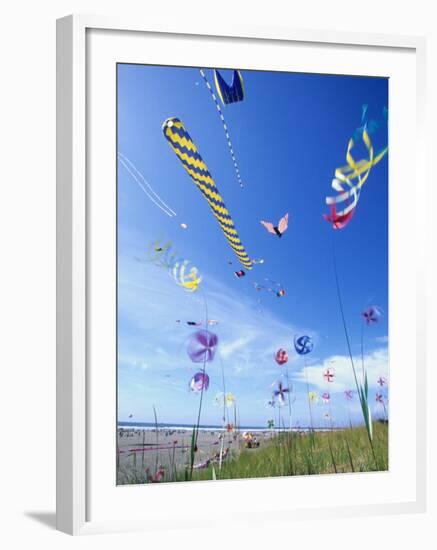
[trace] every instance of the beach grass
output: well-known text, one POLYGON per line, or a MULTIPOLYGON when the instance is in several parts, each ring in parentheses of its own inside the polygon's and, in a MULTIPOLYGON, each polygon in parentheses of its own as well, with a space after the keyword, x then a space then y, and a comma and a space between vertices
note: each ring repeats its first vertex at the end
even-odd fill
MULTIPOLYGON (((259 449, 245 449, 237 456, 224 463, 221 471, 216 471, 216 479, 236 479, 304 475, 381 471, 388 470, 388 424, 376 422, 374 426, 374 449, 378 467, 376 467, 372 451, 369 446, 366 427, 361 427, 339 431, 314 433, 312 439, 310 434, 281 433, 259 449)), ((212 479, 212 472, 209 468, 194 473, 193 480, 203 480, 212 479)))
MULTIPOLYGON (((257 448, 231 452, 221 466, 212 462, 207 468, 194 470, 189 477, 183 468, 167 472, 162 481, 167 482, 174 482, 191 480, 196 481, 219 479, 236 479, 344 473, 382 471, 388 470, 388 424, 383 422, 373 422, 373 442, 374 456, 369 444, 366 426, 349 429, 310 433, 280 432, 257 448)), ((134 467, 129 471, 123 470, 123 483, 145 483, 144 479, 134 467)))

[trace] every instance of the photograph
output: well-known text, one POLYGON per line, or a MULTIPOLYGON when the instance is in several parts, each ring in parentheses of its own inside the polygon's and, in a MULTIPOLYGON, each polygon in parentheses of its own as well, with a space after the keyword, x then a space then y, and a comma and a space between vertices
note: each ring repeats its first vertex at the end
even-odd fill
POLYGON ((118 63, 116 67, 116 141, 113 160, 117 174, 116 237, 117 418, 114 457, 117 485, 366 473, 389 471, 389 209, 388 133, 389 77, 288 72, 227 67, 193 67, 118 63))

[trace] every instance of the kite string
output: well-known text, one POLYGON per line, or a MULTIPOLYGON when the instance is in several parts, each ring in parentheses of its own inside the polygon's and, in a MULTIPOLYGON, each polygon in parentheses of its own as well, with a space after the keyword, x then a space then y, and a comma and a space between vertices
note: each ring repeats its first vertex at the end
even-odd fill
MULTIPOLYGON (((192 454, 191 469, 191 478, 193 473, 194 461, 194 457, 197 450, 197 445, 201 414, 203 398, 205 382, 206 367, 207 357, 207 353, 205 349, 202 371, 202 384, 196 426, 194 431, 193 444, 192 454)), ((205 321, 206 340, 208 343, 208 308, 205 291, 202 288, 202 295, 204 299, 205 321)))
POLYGON ((351 420, 350 405, 349 401, 346 397, 347 407, 349 423, 349 426, 352 431, 352 424, 351 420))
POLYGON ((289 391, 288 401, 289 409, 289 428, 291 432, 292 430, 292 416, 291 399, 291 395, 292 389, 290 385, 289 376, 288 366, 286 366, 286 376, 287 384, 289 391))
POLYGON ((290 455, 290 465, 292 474, 294 474, 294 469, 292 456, 293 452, 293 440, 292 417, 292 411, 291 400, 292 388, 290 385, 288 366, 286 364, 286 372, 287 386, 289 391, 288 394, 289 416, 289 431, 290 455))
POLYGON ((327 437, 330 454, 333 467, 336 474, 338 473, 337 467, 335 459, 332 448, 331 439, 331 433, 333 430, 332 408, 331 405, 331 396, 329 390, 329 383, 327 378, 325 385, 325 391, 328 396, 328 411, 329 419, 328 417, 329 423, 328 421, 329 427, 327 437))
POLYGON ((142 181, 143 183, 148 189, 156 198, 160 202, 161 202, 168 211, 175 216, 176 212, 171 208, 169 206, 154 190, 144 177, 143 175, 129 159, 122 153, 118 151, 118 154, 123 161, 126 163, 135 171, 142 181))
POLYGON ((310 395, 309 388, 309 383, 307 370, 307 366, 306 359, 304 361, 304 370, 306 383, 307 395, 309 411, 310 421, 310 425, 311 429, 310 432, 312 435, 313 431, 313 424, 312 411, 310 395))
POLYGON ((153 203, 157 206, 166 214, 170 217, 172 217, 172 214, 171 214, 167 211, 151 196, 143 186, 136 176, 131 170, 127 164, 122 160, 124 159, 119 158, 119 160, 124 167, 134 180, 138 184, 141 189, 153 203))
POLYGON ((135 166, 126 156, 119 152, 118 153, 118 159, 123 166, 130 175, 152 202, 162 210, 166 214, 170 217, 176 216, 176 212, 167 205, 159 196, 145 179, 141 173, 135 166))
POLYGON ((214 102, 220 118, 225 134, 230 154, 233 162, 236 175, 240 187, 243 187, 243 183, 241 177, 240 171, 238 165, 235 155, 234 150, 229 133, 229 129, 217 98, 207 78, 205 73, 202 68, 199 70, 207 88, 209 91, 214 102))
POLYGON ((349 355, 353 372, 354 378, 358 392, 359 394, 359 383, 357 378, 356 371, 351 348, 345 317, 342 298, 341 295, 338 275, 336 258, 335 249, 334 236, 333 232, 332 242, 332 246, 333 264, 335 281, 340 312, 346 340, 349 355))
POLYGON ((335 248, 334 233, 332 233, 332 248, 333 264, 337 295, 341 317, 345 335, 354 378, 361 405, 363 412, 363 416, 366 423, 366 430, 373 457, 377 468, 378 468, 378 464, 375 453, 371 433, 371 419, 366 420, 364 413, 364 407, 368 407, 367 398, 363 402, 363 397, 360 384, 359 384, 354 363, 350 341, 348 332, 346 322, 338 275, 335 248))
MULTIPOLYGON (((225 375, 223 361, 220 353, 219 355, 221 367, 222 380, 223 394, 223 435, 221 443, 220 453, 219 466, 219 470, 221 470, 222 466, 223 451, 225 435, 227 410, 226 396, 226 392, 225 375)), ((227 419, 229 424, 229 414, 227 419)))

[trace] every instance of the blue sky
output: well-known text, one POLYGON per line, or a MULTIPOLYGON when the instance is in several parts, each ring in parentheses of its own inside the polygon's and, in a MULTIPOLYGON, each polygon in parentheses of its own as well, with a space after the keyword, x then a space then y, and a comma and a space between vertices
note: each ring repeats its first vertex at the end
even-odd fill
MULTIPOLYGON (((227 390, 236 396, 241 424, 264 425, 275 413, 265 405, 271 394, 271 385, 283 373, 272 357, 279 347, 289 350, 288 368, 293 388, 293 419, 303 426, 309 422, 302 359, 293 352, 293 335, 306 333, 314 336, 315 349, 307 358, 307 371, 312 390, 321 393, 327 389, 322 374, 327 365, 335 369, 335 382, 329 385, 334 423, 346 423, 348 413, 342 391, 354 386, 339 312, 332 267, 332 228, 322 217, 335 168, 344 164, 347 142, 361 122, 361 106, 368 103, 370 117, 379 119, 388 101, 388 81, 380 78, 244 71, 245 101, 223 107, 245 188, 238 186, 220 119, 198 69, 119 64, 118 69, 118 151, 127 157, 177 215, 171 218, 154 205, 122 165, 118 163, 118 392, 119 420, 153 421, 153 404, 161 422, 194 423, 199 396, 188 392, 188 382, 196 369, 186 353, 187 342, 195 329, 182 324, 188 320, 203 320, 203 294, 185 292, 166 271, 145 260, 151 241, 170 241, 181 257, 188 259, 203 274, 202 289, 208 301, 209 317, 220 321, 212 329, 219 337, 218 356, 207 368, 212 383, 204 398, 203 423, 221 424, 221 412, 213 403, 214 395, 221 390, 221 361, 225 370, 227 390), (251 257, 266 260, 238 280, 232 272, 240 268, 204 198, 188 176, 162 134, 161 125, 170 115, 180 118, 197 145, 234 220, 241 239, 251 257), (287 211, 290 215, 289 228, 281 239, 268 233, 260 224, 260 219, 277 222, 287 211), (281 283, 287 294, 282 298, 254 290, 253 282, 262 283, 266 277, 281 283)), ((353 221, 334 236, 346 315, 354 355, 360 354, 361 310, 373 303, 388 311, 388 171, 386 158, 372 172, 365 185, 353 221)), ((376 378, 388 374, 388 320, 385 314, 379 324, 365 328, 365 356, 372 392, 377 391, 376 378)), ((372 137, 377 150, 387 143, 387 130, 382 126, 372 137)), ((354 420, 360 420, 356 395, 350 409, 354 420)), ((322 424, 323 405, 315 406, 316 423, 322 424)), ((212 70, 206 70, 207 76, 212 82, 212 70)), ((221 72, 229 81, 231 72, 221 72)))

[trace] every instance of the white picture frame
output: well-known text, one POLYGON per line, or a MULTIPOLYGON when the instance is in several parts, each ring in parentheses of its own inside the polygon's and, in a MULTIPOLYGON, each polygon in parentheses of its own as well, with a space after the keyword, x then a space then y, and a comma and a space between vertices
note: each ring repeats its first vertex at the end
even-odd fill
MULTIPOLYGON (((89 515, 92 462, 89 425, 92 395, 90 388, 90 361, 92 344, 88 324, 90 313, 90 258, 89 233, 90 223, 89 153, 87 141, 87 119, 92 102, 88 96, 87 82, 90 77, 89 48, 88 34, 94 30, 135 34, 136 37, 149 35, 164 40, 176 37, 218 38, 229 41, 263 44, 314 44, 320 47, 335 45, 345 49, 352 48, 392 50, 414 56, 416 70, 415 81, 416 99, 415 114, 415 194, 426 194, 423 156, 424 138, 425 40, 420 37, 347 33, 277 28, 231 27, 227 29, 208 27, 179 28, 168 25, 157 26, 136 20, 74 15, 58 20, 57 25, 57 529, 72 534, 150 528, 152 519, 147 521, 144 513, 131 519, 108 516, 95 520, 89 515)), ((311 509, 281 506, 275 511, 267 510, 256 504, 246 513, 256 521, 262 518, 267 521, 289 514, 296 518, 335 515, 363 515, 378 513, 420 512, 425 510, 426 496, 426 401, 425 312, 425 252, 423 242, 416 236, 417 252, 415 269, 416 287, 416 306, 415 336, 420 345, 416 346, 416 436, 414 481, 414 498, 390 502, 342 504, 327 509, 323 506, 311 509)), ((425 221, 416 215, 417 235, 423 234, 425 221)), ((165 486, 165 493, 182 490, 165 486)), ((181 515, 180 521, 186 524, 187 519, 181 515)))

